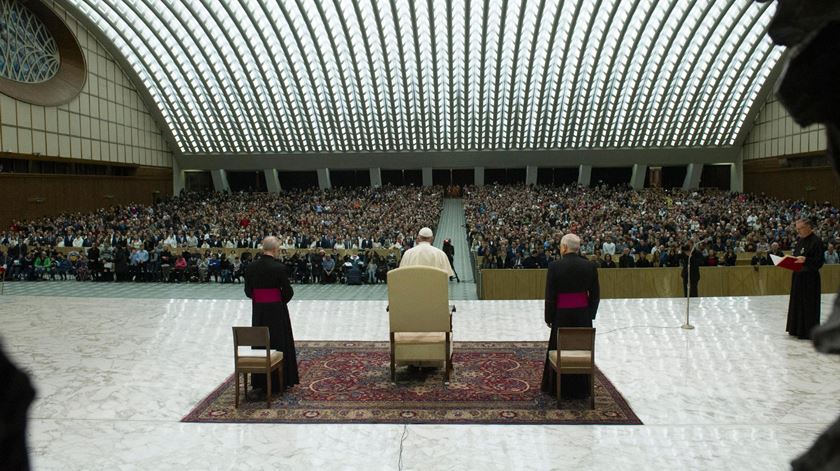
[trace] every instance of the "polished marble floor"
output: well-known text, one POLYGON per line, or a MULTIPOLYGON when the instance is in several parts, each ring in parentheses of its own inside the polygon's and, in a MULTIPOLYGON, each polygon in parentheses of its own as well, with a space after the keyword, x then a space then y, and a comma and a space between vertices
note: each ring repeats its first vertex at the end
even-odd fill
MULTIPOLYGON (((231 373, 231 325, 248 325, 250 306, 241 299, 173 299, 7 295, 0 297, 0 333, 6 352, 32 375, 40 396, 31 410, 30 448, 35 470, 148 469, 305 469, 422 470, 501 469, 764 470, 785 469, 840 412, 840 358, 817 354, 808 342, 792 339, 784 331, 787 296, 697 299, 692 308, 693 331, 680 330, 685 300, 603 300, 597 322, 597 362, 644 422, 644 426, 247 425, 179 423, 180 417, 231 373)), ((387 340, 388 333, 383 301, 333 301, 301 300, 290 303, 296 338, 312 340, 387 340)), ((457 340, 545 340, 548 335, 538 301, 466 301, 459 301, 454 327, 457 340)), ((823 311, 827 316, 832 296, 823 296, 823 311)))

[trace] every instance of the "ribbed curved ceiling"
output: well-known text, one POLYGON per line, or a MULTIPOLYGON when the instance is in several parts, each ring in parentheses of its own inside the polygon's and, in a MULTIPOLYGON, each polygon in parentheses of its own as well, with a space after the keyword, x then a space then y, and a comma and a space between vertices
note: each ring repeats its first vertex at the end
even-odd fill
POLYGON ((157 104, 182 154, 488 150, 511 149, 580 149, 732 146, 758 93, 782 53, 764 36, 774 8, 747 0, 416 0, 266 0, 65 0, 90 19, 123 54, 157 104))

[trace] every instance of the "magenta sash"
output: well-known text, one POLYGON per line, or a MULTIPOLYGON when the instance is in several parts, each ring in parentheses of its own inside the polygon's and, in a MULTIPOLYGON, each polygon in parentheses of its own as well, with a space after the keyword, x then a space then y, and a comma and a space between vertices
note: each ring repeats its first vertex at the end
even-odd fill
POLYGON ((252 301, 255 303, 275 303, 282 302, 282 294, 280 289, 276 288, 266 288, 262 289, 252 289, 252 301))
POLYGON ((588 307, 589 303, 588 292, 577 292, 573 293, 557 293, 556 306, 557 309, 571 309, 588 307))

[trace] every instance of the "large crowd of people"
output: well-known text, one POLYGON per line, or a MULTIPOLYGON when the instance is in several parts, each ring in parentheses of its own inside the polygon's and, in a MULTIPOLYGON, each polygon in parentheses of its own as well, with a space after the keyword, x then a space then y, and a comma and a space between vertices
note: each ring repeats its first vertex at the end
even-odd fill
MULTIPOLYGON (((238 282, 265 236, 277 236, 281 242, 281 259, 287 264, 292 281, 299 283, 381 283, 388 270, 397 266, 402 251, 413 246, 417 228, 437 224, 444 196, 456 194, 452 187, 390 187, 295 191, 279 193, 188 193, 150 205, 116 206, 85 214, 78 213, 18 222, 0 233, 0 267, 5 266, 6 280, 76 279, 80 280, 238 282)), ((751 194, 737 194, 707 189, 696 191, 652 189, 634 190, 624 186, 558 186, 492 185, 460 188, 457 193, 464 197, 468 240, 480 268, 543 268, 559 256, 559 242, 564 233, 577 233, 581 239, 581 252, 605 267, 679 267, 685 245, 695 246, 707 266, 735 265, 740 253, 755 253, 748 257, 753 265, 770 265, 769 254, 781 255, 796 243, 795 221, 804 216, 816 222, 816 233, 827 245, 826 262, 838 262, 835 244, 840 234, 840 211, 829 204, 812 205, 751 194)))
POLYGON ((809 205, 800 201, 785 201, 761 195, 732 193, 709 189, 694 191, 651 189, 635 190, 625 186, 609 186, 581 187, 576 185, 558 186, 490 185, 481 187, 469 187, 464 192, 468 237, 481 268, 541 268, 559 256, 559 242, 564 233, 575 233, 581 237, 581 252, 606 268, 629 267, 679 266, 684 246, 694 247, 703 254, 705 265, 735 265, 739 253, 754 252, 752 264, 770 264, 769 253, 780 254, 792 247, 796 240, 795 221, 802 216, 815 220, 817 233, 829 247, 831 260, 836 260, 833 245, 840 235, 840 210, 828 204, 809 205))
POLYGON ((397 264, 395 253, 413 245, 417 228, 437 223, 442 205, 443 189, 439 187, 386 187, 370 188, 292 191, 279 194, 263 193, 187 193, 149 206, 139 205, 117 206, 86 214, 76 213, 29 221, 18 221, 0 234, 0 266, 6 266, 7 280, 33 280, 67 278, 128 281, 238 281, 252 255, 248 250, 240 258, 232 249, 252 249, 257 252, 264 237, 271 235, 278 237, 289 254, 285 259, 294 280, 301 282, 356 282, 359 268, 363 282, 382 282, 387 269, 397 264), (378 249, 392 249, 390 256, 378 249), (291 249, 311 249, 304 252, 291 249))

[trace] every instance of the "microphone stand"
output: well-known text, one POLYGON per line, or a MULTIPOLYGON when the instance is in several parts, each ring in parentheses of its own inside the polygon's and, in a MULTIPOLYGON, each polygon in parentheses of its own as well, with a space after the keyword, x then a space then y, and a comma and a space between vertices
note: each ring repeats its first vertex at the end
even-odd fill
POLYGON ((685 321, 681 328, 687 330, 692 330, 695 328, 690 322, 690 315, 691 293, 691 263, 695 247, 693 243, 687 257, 686 266, 687 266, 686 289, 686 300, 685 321))

